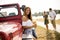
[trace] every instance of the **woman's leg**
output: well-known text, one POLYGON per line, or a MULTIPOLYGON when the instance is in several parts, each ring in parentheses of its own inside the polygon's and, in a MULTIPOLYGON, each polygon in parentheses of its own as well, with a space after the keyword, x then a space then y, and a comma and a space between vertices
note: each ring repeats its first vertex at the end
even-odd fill
POLYGON ((46 27, 48 31, 48 24, 46 24, 46 27))
POLYGON ((34 36, 37 40, 37 36, 35 30, 32 30, 33 37, 34 36))

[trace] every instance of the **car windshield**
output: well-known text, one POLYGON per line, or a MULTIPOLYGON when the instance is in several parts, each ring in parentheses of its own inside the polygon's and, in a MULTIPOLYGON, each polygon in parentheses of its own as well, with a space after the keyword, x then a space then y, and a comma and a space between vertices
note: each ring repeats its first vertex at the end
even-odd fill
POLYGON ((0 7, 0 17, 3 17, 14 16, 18 15, 18 11, 16 7, 0 7))

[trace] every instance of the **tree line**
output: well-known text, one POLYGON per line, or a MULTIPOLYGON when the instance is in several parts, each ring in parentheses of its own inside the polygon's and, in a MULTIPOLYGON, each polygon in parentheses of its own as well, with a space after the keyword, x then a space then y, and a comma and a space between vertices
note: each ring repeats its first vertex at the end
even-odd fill
MULTIPOLYGON (((35 12, 35 13, 31 15, 33 16, 42 16, 43 14, 43 12, 37 12, 39 13, 35 12)), ((60 14, 60 10, 53 10, 57 13, 55 14, 60 14)), ((49 14, 48 10, 47 13, 49 14)))

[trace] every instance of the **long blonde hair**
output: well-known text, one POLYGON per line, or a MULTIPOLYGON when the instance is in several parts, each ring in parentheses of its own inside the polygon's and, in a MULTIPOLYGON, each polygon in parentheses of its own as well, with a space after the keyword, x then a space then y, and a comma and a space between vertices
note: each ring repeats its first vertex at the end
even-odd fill
POLYGON ((24 14, 23 15, 28 17, 28 19, 32 20, 31 9, 29 7, 26 7, 24 10, 24 14), (30 10, 30 11, 29 15, 26 14, 26 10, 29 8, 30 10))

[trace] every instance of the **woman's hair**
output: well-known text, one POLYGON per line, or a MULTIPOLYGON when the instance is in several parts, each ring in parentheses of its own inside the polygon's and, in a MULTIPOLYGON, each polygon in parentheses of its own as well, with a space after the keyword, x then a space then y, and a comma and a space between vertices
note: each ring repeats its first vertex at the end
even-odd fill
POLYGON ((24 10, 24 14, 22 15, 27 16, 27 18, 31 20, 32 20, 31 9, 29 7, 26 7, 24 10), (26 14, 26 10, 29 8, 30 10, 30 11, 28 15, 26 14))
POLYGON ((46 13, 45 10, 44 13, 46 13))

